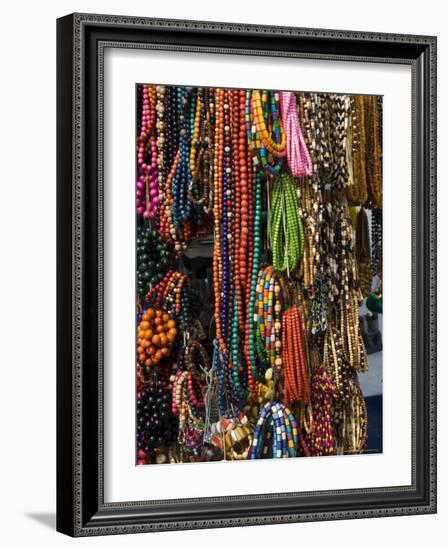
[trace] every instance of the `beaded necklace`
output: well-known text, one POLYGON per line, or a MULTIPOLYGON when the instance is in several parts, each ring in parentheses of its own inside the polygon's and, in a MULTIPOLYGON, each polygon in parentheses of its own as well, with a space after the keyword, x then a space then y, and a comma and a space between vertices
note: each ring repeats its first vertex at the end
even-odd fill
POLYGON ((371 254, 369 238, 369 226, 366 212, 362 206, 357 215, 356 232, 356 256, 358 264, 358 271, 361 291, 364 297, 368 296, 371 291, 372 283, 371 254))
POLYGON ((368 200, 368 194, 366 174, 366 146, 364 96, 353 96, 350 101, 350 135, 352 158, 353 184, 347 188, 347 194, 351 204, 358 205, 366 204, 368 200))
POLYGON ((325 368, 321 366, 315 369, 311 378, 311 402, 313 413, 313 429, 310 435, 310 451, 312 456, 323 456, 336 454, 336 443, 333 425, 333 400, 338 394, 337 388, 329 376, 325 368))
POLYGON ((303 253, 304 245, 304 235, 302 223, 299 214, 299 210, 296 185, 295 180, 289 174, 281 174, 275 179, 272 191, 272 208, 270 230, 272 244, 273 266, 275 270, 281 272, 287 270, 288 274, 296 268, 303 253))
POLYGON ((146 296, 146 303, 154 307, 162 309, 177 319, 182 330, 186 331, 191 321, 190 314, 190 309, 189 280, 186 274, 174 271, 169 271, 161 281, 154 286, 146 296))
POLYGON ((212 162, 213 152, 213 143, 212 139, 214 124, 214 93, 210 93, 207 89, 200 88, 197 90, 196 109, 192 134, 190 154, 190 169, 192 176, 191 184, 189 190, 191 202, 197 207, 202 208, 196 212, 208 214, 210 212, 211 200, 211 188, 210 183, 213 178, 213 166, 212 162))
POLYGON ((367 441, 367 411, 365 402, 359 384, 356 372, 344 364, 342 371, 342 375, 340 392, 335 401, 334 412, 334 424, 337 436, 338 446, 338 452, 341 454, 357 454, 361 453, 367 441))
POLYGON ((366 143, 367 181, 369 196, 369 201, 374 208, 382 208, 382 150, 380 128, 380 114, 382 110, 382 98, 374 96, 364 96, 364 101, 366 106, 367 132, 366 143))
POLYGON ((382 209, 373 209, 372 212, 371 235, 371 240, 372 244, 371 249, 371 257, 372 275, 376 275, 382 277, 382 209))
POLYGON ((290 92, 280 92, 280 100, 282 123, 285 130, 286 138, 286 145, 288 166, 293 176, 296 177, 310 176, 313 172, 313 164, 307 147, 303 137, 299 121, 299 116, 294 93, 290 92))
POLYGON ((331 142, 333 150, 333 161, 330 181, 335 188, 342 189, 348 187, 350 183, 350 171, 347 153, 347 136, 350 112, 350 99, 348 95, 334 94, 329 94, 329 102, 331 106, 331 142))
POLYGON ((189 219, 191 212, 191 201, 189 193, 192 177, 190 167, 190 114, 192 102, 191 92, 184 87, 178 87, 177 89, 179 118, 180 122, 180 134, 177 166, 172 178, 171 187, 171 191, 173 199, 172 209, 174 226, 179 229, 181 223, 189 219))
POLYGON ((303 122, 303 126, 306 142, 312 159, 314 163, 313 170, 313 175, 317 177, 319 182, 324 183, 330 180, 332 160, 332 154, 330 138, 331 132, 331 118, 327 94, 307 93, 305 94, 297 94, 299 106, 300 117, 303 122))
POLYGON ((157 98, 156 107, 156 130, 157 162, 158 184, 157 202, 154 198, 154 202, 156 203, 159 216, 160 216, 160 208, 163 202, 164 197, 161 191, 163 187, 163 183, 167 176, 166 147, 166 135, 165 130, 166 126, 165 121, 166 118, 165 113, 166 91, 165 86, 157 86, 156 89, 157 98))
POLYGON ((155 230, 145 226, 141 226, 137 227, 136 246, 137 278, 137 292, 142 300, 151 287, 159 282, 164 276, 170 262, 171 252, 159 233, 155 230))
POLYGON ((241 352, 240 340, 245 324, 244 312, 245 307, 243 290, 246 282, 245 263, 245 249, 241 247, 244 234, 247 242, 247 210, 248 206, 247 195, 247 174, 245 149, 246 141, 244 114, 245 92, 236 90, 230 93, 231 109, 232 155, 232 170, 234 185, 234 205, 232 230, 234 239, 233 256, 234 303, 233 308, 231 344, 232 352, 233 382, 234 392, 238 399, 244 399, 247 394, 247 379, 244 362, 244 356, 241 352))
MULTIPOLYGON (((256 348, 260 362, 264 369, 270 367, 274 369, 280 369, 282 366, 282 325, 281 320, 284 298, 283 284, 282 281, 273 270, 272 266, 268 266, 259 272, 256 291, 257 295, 257 312, 253 318, 257 318, 255 329, 256 341, 256 348)), ((263 378, 261 373, 259 371, 259 378, 263 378)))
POLYGON ((174 377, 172 393, 172 412, 179 417, 179 428, 178 441, 182 448, 196 455, 201 447, 204 439, 206 424, 208 422, 206 404, 208 388, 207 384, 210 379, 211 368, 209 358, 205 349, 199 341, 190 338, 184 350, 178 356, 178 369, 174 377))
POLYGON ((154 86, 143 85, 143 87, 141 131, 137 141, 137 170, 136 201, 137 215, 146 217, 155 218, 158 211, 159 200, 158 195, 157 149, 156 145, 155 126, 156 92, 154 86))
POLYGON ((137 332, 137 359, 147 375, 151 372, 151 367, 155 367, 164 359, 170 355, 177 334, 176 323, 168 314, 160 310, 155 310, 149 307, 143 314, 137 332))
POLYGON ((341 338, 338 328, 332 323, 330 323, 325 335, 324 346, 324 367, 329 374, 336 387, 339 392, 343 393, 343 371, 347 366, 342 347, 341 338))
POLYGON ((322 224, 322 214, 323 210, 322 195, 317 181, 313 178, 304 178, 301 183, 298 189, 299 207, 299 216, 302 222, 304 229, 303 277, 303 285, 306 290, 309 290, 309 297, 313 299, 313 287, 319 272, 321 255, 321 239, 320 228, 322 224))
POLYGON ((247 349, 247 355, 249 367, 248 373, 250 390, 253 396, 256 394, 257 382, 262 381, 262 377, 257 368, 255 344, 255 333, 254 324, 257 320, 257 315, 255 312, 255 305, 257 285, 257 280, 260 257, 260 248, 261 240, 260 233, 261 211, 261 193, 262 181, 261 174, 257 173, 255 180, 255 205, 253 221, 253 256, 250 289, 248 312, 247 349))
POLYGON ((223 110, 224 90, 216 88, 215 93, 216 116, 215 133, 215 145, 213 163, 214 167, 213 174, 213 198, 214 232, 213 265, 214 316, 216 328, 216 339, 218 348, 223 354, 228 349, 222 332, 221 319, 222 277, 223 279, 221 226, 222 212, 222 183, 223 161, 223 148, 224 141, 223 132, 224 128, 223 119, 223 110))
POLYGON ((281 403, 272 401, 269 401, 260 411, 255 429, 249 459, 254 459, 266 457, 272 451, 272 458, 284 458, 297 456, 298 442, 298 429, 296 420, 290 410, 281 403))
POLYGON ((268 175, 272 176, 279 173, 283 165, 282 160, 286 155, 286 138, 281 121, 280 114, 279 97, 275 92, 263 90, 261 93, 259 90, 254 90, 249 94, 250 108, 250 137, 254 151, 262 167, 268 175), (270 137, 272 132, 274 137, 270 137))
POLYGON ((303 333, 302 320, 298 306, 294 305, 284 312, 283 317, 282 345, 284 377, 284 400, 287 405, 291 405, 294 402, 302 401, 306 405, 310 399, 310 387, 308 367, 307 363, 303 333))

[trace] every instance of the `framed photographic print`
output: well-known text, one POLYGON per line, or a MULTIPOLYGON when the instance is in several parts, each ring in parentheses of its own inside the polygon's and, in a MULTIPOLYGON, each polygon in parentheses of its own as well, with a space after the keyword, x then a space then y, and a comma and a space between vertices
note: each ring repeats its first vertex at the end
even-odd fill
POLYGON ((72 14, 57 21, 58 59, 58 453, 57 530, 72 536, 81 536, 429 513, 436 512, 436 38, 430 37, 82 14, 72 14))

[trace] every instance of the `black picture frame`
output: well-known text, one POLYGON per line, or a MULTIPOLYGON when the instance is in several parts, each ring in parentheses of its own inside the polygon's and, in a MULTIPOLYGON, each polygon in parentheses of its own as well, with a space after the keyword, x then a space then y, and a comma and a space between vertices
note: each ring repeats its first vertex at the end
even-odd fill
POLYGON ((82 536, 182 529, 189 529, 431 513, 436 513, 436 37, 282 27, 85 14, 72 14, 57 20, 57 384, 57 530, 70 536, 82 536), (147 48, 207 52, 387 63, 402 63, 412 66, 412 264, 412 409, 412 485, 405 486, 227 497, 201 498, 152 502, 130 502, 104 503, 102 474, 103 454, 102 432, 103 374, 103 272, 102 89, 104 48, 109 46, 129 48, 147 48))

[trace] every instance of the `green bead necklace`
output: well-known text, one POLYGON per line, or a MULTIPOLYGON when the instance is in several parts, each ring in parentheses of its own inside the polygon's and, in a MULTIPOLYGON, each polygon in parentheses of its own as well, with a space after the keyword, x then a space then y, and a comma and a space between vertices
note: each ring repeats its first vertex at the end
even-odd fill
POLYGON ((302 222, 299 213, 299 208, 297 194, 296 183, 293 177, 289 174, 280 174, 274 181, 272 192, 272 209, 270 219, 270 236, 272 245, 273 263, 274 270, 278 272, 288 271, 288 274, 296 268, 304 250, 304 234, 302 222))

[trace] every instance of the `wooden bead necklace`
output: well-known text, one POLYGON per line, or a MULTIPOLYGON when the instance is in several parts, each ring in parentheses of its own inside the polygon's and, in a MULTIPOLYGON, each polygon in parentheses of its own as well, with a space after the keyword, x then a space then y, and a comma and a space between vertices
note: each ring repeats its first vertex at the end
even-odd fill
POLYGON ((367 442, 367 408, 359 384, 356 374, 352 369, 345 369, 343 372, 343 378, 342 389, 340 395, 336 400, 334 410, 334 423, 337 436, 338 446, 338 453, 343 454, 358 454, 362 452, 367 442))
POLYGON ((368 203, 368 196, 366 166, 366 150, 365 119, 364 96, 359 95, 351 98, 350 113, 350 137, 352 149, 352 160, 353 184, 347 188, 347 194, 351 204, 362 205, 368 203))

